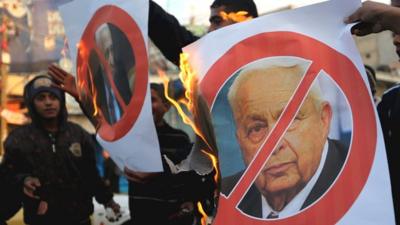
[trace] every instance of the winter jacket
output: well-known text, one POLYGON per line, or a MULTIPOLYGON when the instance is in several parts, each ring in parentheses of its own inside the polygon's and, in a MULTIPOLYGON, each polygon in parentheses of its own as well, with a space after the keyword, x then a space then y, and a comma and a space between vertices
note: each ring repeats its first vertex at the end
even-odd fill
POLYGON ((129 181, 129 206, 132 220, 134 224, 142 225, 147 224, 180 225, 192 224, 194 218, 192 214, 184 216, 179 216, 181 203, 190 202, 196 203, 206 198, 208 194, 212 194, 215 187, 212 179, 208 176, 199 176, 196 172, 192 171, 183 172, 176 174, 171 173, 168 166, 165 161, 164 156, 166 156, 175 164, 177 164, 187 157, 191 149, 192 145, 186 133, 180 130, 172 128, 164 120, 164 125, 156 128, 164 166, 164 172, 156 177, 144 183, 140 183, 129 181))
POLYGON ((26 224, 59 224, 63 222, 67 224, 75 224, 88 219, 93 212, 93 195, 99 203, 104 204, 112 199, 112 193, 108 192, 98 173, 96 166, 93 140, 89 134, 79 126, 67 121, 67 114, 64 93, 60 102, 59 127, 57 132, 51 134, 39 124, 40 118, 33 107, 33 97, 29 91, 29 83, 24 92, 25 101, 32 119, 32 123, 15 129, 10 133, 5 142, 5 153, 3 162, 7 170, 8 174, 12 174, 22 191, 24 181, 28 176, 40 179, 41 187, 34 193, 41 198, 39 200, 23 195, 24 220, 26 224), (44 216, 37 215, 38 207, 40 200, 48 202, 48 209, 44 216))

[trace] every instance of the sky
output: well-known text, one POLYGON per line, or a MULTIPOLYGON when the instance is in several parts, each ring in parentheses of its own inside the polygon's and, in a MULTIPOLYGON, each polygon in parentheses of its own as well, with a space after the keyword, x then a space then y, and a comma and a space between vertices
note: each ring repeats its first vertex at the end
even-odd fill
MULTIPOLYGON (((179 21, 183 24, 187 24, 191 15, 194 15, 195 19, 195 23, 208 25, 209 7, 214 0, 153 0, 158 3, 166 10, 177 17, 179 21)), ((322 0, 254 0, 258 8, 259 14, 266 12, 271 11, 291 5, 294 7, 299 7, 316 3, 324 1, 322 0)), ((388 4, 390 3, 390 0, 375 0, 373 1, 382 2, 388 4)))

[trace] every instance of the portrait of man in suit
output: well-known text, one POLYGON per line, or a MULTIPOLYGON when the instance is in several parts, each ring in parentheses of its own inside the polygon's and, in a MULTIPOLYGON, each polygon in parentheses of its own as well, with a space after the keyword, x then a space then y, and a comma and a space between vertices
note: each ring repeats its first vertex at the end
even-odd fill
POLYGON ((106 72, 103 65, 101 64, 97 54, 93 51, 92 51, 89 58, 90 73, 89 76, 93 76, 93 80, 94 84, 93 84, 96 88, 96 94, 96 102, 97 106, 99 106, 101 111, 104 118, 109 124, 113 124, 117 122, 124 112, 122 107, 119 103, 113 90, 107 78, 106 72))
MULTIPOLYGON (((318 84, 313 84, 296 115, 268 159, 263 168, 246 194, 241 201, 238 207, 243 213, 255 217, 267 219, 276 219, 290 216, 309 206, 321 197, 333 183, 340 171, 345 161, 348 149, 338 141, 328 138, 333 111, 330 103, 323 98, 318 84)), ((236 136, 245 166, 250 164, 273 128, 279 120, 281 115, 297 88, 306 71, 299 65, 268 65, 255 63, 241 70, 230 87, 227 96, 236 128, 236 136)), ((244 171, 238 173, 223 179, 221 191, 227 197, 242 175, 244 171)))
POLYGON ((99 50, 99 52, 93 52, 91 53, 89 62, 94 79, 94 82, 99 95, 98 102, 104 116, 108 123, 113 124, 118 121, 124 112, 123 105, 129 105, 134 90, 135 74, 135 60, 131 46, 127 38, 120 29, 113 25, 108 23, 104 23, 98 28, 95 35, 95 40, 99 50), (101 62, 100 57, 104 57, 104 62, 108 64, 110 71, 106 71, 105 66, 101 62), (113 82, 117 90, 112 89, 112 84, 113 82), (116 96, 118 92, 120 99, 116 96), (100 52, 103 55, 98 55, 100 52))

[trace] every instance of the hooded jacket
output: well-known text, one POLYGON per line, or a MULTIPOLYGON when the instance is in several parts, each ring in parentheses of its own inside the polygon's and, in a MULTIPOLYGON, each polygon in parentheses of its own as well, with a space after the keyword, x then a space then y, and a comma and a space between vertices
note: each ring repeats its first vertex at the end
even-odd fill
POLYGON ((18 212, 21 207, 21 190, 19 190, 13 182, 13 179, 9 179, 9 177, 3 165, 4 164, 0 164, 0 225, 2 225, 7 224, 4 222, 8 220, 12 217, 18 212))
MULTIPOLYGON (((35 193, 41 200, 34 199, 24 195, 23 199, 24 215, 24 221, 28 224, 47 224, 52 223, 60 225, 59 221, 63 221, 67 224, 73 224, 88 219, 93 212, 92 196, 95 196, 97 201, 103 205, 112 199, 112 195, 106 188, 100 177, 95 164, 94 145, 93 141, 89 134, 79 126, 67 121, 67 112, 65 104, 65 96, 63 92, 58 96, 60 101, 59 126, 57 133, 50 133, 41 126, 41 119, 34 107, 33 102, 34 94, 39 93, 33 89, 33 84, 37 77, 25 86, 24 93, 24 99, 32 120, 31 124, 17 128, 10 133, 5 142, 5 148, 4 163, 9 173, 14 175, 16 181, 22 189, 25 178, 29 176, 39 178, 41 186, 35 193), (48 202, 48 210, 44 216, 37 215, 37 211, 40 200, 48 202), (58 221, 57 223, 51 221, 58 221)), ((42 91, 53 91, 50 89, 42 91)))

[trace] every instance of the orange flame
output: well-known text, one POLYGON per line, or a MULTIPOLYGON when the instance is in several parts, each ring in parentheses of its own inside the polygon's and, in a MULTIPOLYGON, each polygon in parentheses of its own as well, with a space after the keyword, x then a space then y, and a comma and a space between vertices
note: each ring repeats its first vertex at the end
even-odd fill
MULTIPOLYGON (((183 52, 180 56, 180 70, 179 77, 185 88, 185 98, 178 101, 188 109, 188 110, 194 114, 196 100, 198 96, 197 84, 198 80, 196 74, 192 69, 189 63, 189 55, 183 52)), ((181 106, 177 101, 170 97, 168 89, 169 85, 169 79, 163 71, 157 70, 159 75, 163 81, 164 87, 164 94, 167 99, 176 108, 184 123, 190 126, 193 130, 204 142, 208 146, 210 150, 213 150, 211 146, 206 139, 205 135, 204 135, 199 127, 195 123, 183 110, 181 106)), ((216 173, 214 177, 215 182, 218 182, 219 173, 217 163, 218 163, 217 158, 212 154, 204 150, 200 150, 204 153, 211 159, 214 170, 215 169, 216 173)), ((199 201, 197 204, 198 209, 202 216, 201 223, 202 225, 206 225, 208 223, 206 221, 208 217, 204 211, 202 206, 199 201)))
MULTIPOLYGON (((190 66, 188 66, 187 60, 187 55, 185 61, 187 64, 183 65, 182 61, 183 53, 181 55, 181 70, 180 75, 179 73, 180 78, 183 83, 186 90, 185 93, 186 100, 180 100, 179 102, 183 104, 188 110, 192 111, 194 107, 193 104, 194 93, 194 88, 197 84, 197 79, 193 73, 191 73, 190 66), (181 71, 190 71, 190 72, 186 73, 181 71)), ((158 70, 159 75, 163 81, 164 87, 164 94, 168 101, 176 108, 178 113, 181 117, 184 123, 190 126, 197 135, 210 147, 206 139, 199 128, 195 124, 193 120, 186 114, 179 103, 175 100, 169 96, 169 79, 166 75, 162 70, 158 70)))
POLYGON ((189 63, 189 55, 186 53, 181 53, 180 56, 180 70, 179 77, 183 84, 186 90, 185 92, 185 96, 188 101, 187 106, 190 111, 193 111, 193 100, 195 97, 195 93, 197 86, 197 77, 196 75, 191 68, 190 64, 189 63))
POLYGON ((231 20, 237 23, 240 22, 251 20, 253 17, 248 15, 248 13, 247 11, 243 11, 233 12, 227 13, 223 11, 221 11, 220 14, 223 20, 228 21, 226 20, 231 20))
POLYGON ((207 225, 207 222, 206 221, 208 217, 206 213, 205 213, 201 203, 199 201, 197 204, 198 210, 202 216, 201 221, 201 225, 207 225))
MULTIPOLYGON (((164 87, 164 94, 167 99, 177 110, 179 114, 182 118, 184 123, 190 126, 194 131, 197 134, 203 139, 205 139, 201 132, 196 126, 193 121, 184 111, 179 103, 175 100, 169 96, 169 91, 168 89, 169 79, 163 71, 159 70, 158 71, 158 72, 163 81, 164 87)), ((186 107, 188 107, 187 103, 180 101, 180 102, 184 103, 186 107)))
MULTIPOLYGON (((186 53, 180 53, 180 70, 179 77, 185 88, 185 99, 178 100, 191 112, 195 111, 194 110, 194 100, 197 96, 197 84, 198 80, 196 74, 192 69, 189 62, 189 55, 186 53)), ((201 130, 197 127, 195 123, 184 111, 179 103, 175 100, 169 96, 169 89, 168 91, 169 83, 169 79, 166 75, 162 70, 158 70, 159 75, 163 81, 164 87, 164 94, 168 101, 172 103, 175 108, 176 108, 184 123, 190 126, 193 130, 204 142, 208 146, 211 151, 212 149, 211 144, 209 144, 201 130)), ((218 176, 217 158, 213 155, 204 150, 202 150, 205 154, 209 156, 212 161, 213 166, 217 172, 214 178, 217 183, 219 174, 218 176)))
POLYGON ((206 154, 211 160, 212 161, 213 169, 214 167, 216 172, 214 176, 214 181, 217 182, 218 182, 219 172, 218 168, 217 170, 218 166, 218 164, 217 166, 218 162, 217 157, 212 154, 207 152, 208 151, 202 150, 202 152, 206 154))
POLYGON ((92 85, 91 86, 91 93, 93 97, 92 99, 93 103, 94 110, 93 115, 95 118, 98 115, 99 111, 97 104, 97 93, 96 89, 93 84, 94 84, 93 77, 93 75, 91 70, 89 67, 89 73, 90 81, 92 85))
POLYGON ((81 90, 85 90, 86 85, 83 80, 84 79, 79 79, 78 77, 78 89, 81 90))

